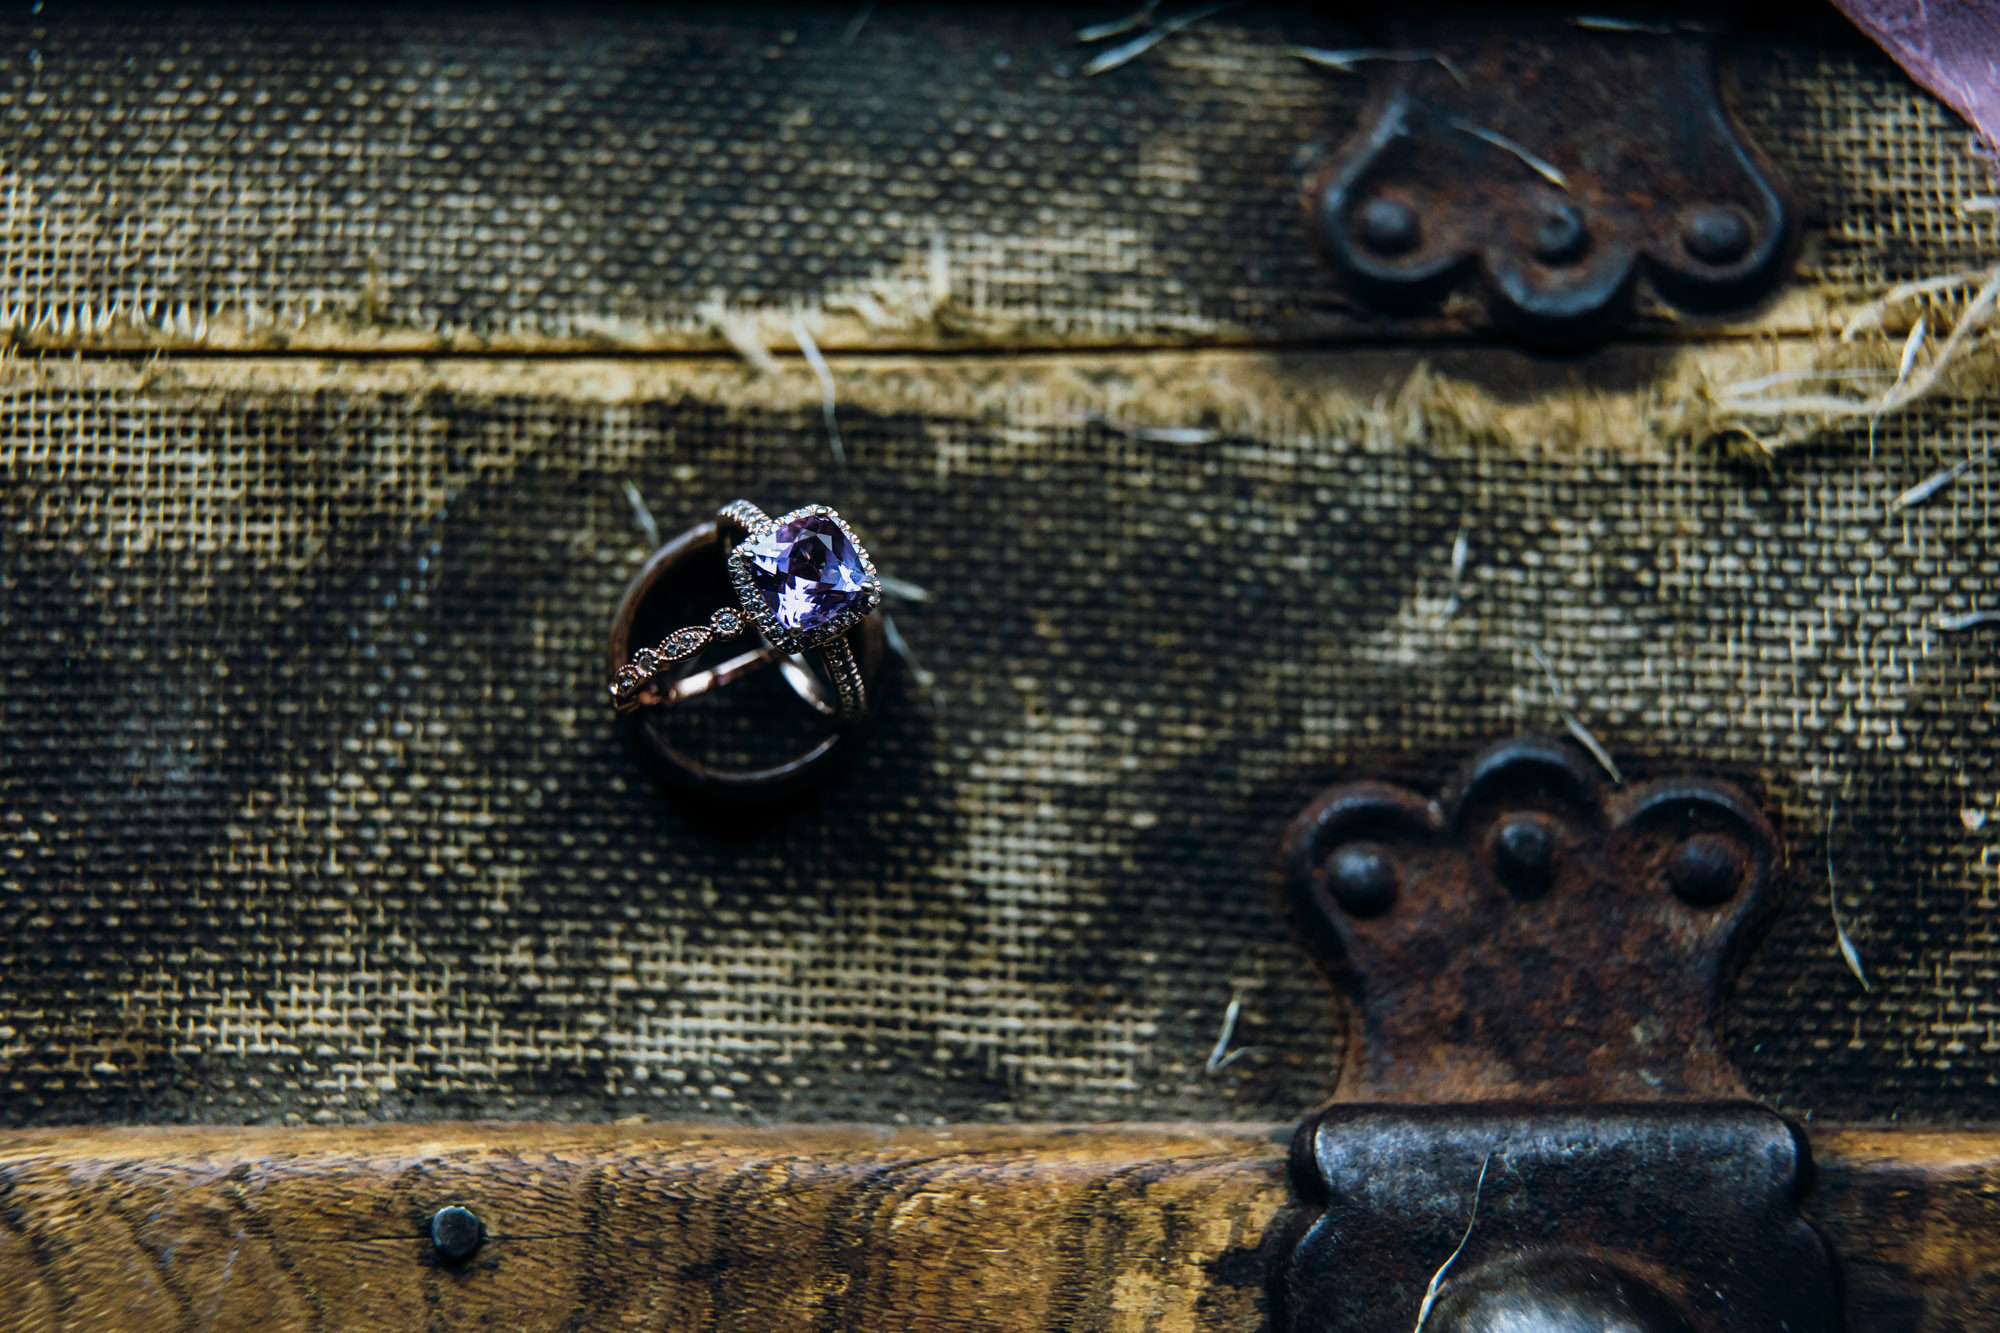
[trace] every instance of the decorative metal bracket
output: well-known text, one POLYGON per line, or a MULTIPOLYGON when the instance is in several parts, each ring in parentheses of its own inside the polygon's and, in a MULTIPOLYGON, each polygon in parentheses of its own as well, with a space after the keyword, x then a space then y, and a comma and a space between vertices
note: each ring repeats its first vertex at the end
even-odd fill
POLYGON ((1294 821, 1284 854, 1292 900, 1326 966, 1351 993, 1359 1020, 1335 1100, 1301 1127, 1293 1145, 1293 1181, 1307 1206, 1281 1281, 1289 1333, 1407 1333, 1421 1321, 1428 1330, 1628 1328, 1643 1333, 1832 1333, 1835 1283, 1825 1246, 1795 1211, 1805 1144, 1782 1118, 1750 1102, 1712 1035, 1715 1008, 1752 932, 1776 907, 1782 851, 1769 823, 1736 787, 1700 777, 1649 782, 1606 796, 1588 759, 1561 743, 1527 738, 1482 753, 1438 800, 1389 782, 1357 781, 1327 790, 1294 821))
POLYGON ((1321 254, 1366 305, 1404 314, 1434 306, 1460 285, 1479 285, 1496 322, 1533 344, 1575 344, 1603 338, 1629 317, 1641 274, 1659 298, 1691 312, 1743 307, 1768 292, 1781 278, 1793 225, 1780 191, 1738 138, 1717 96, 1709 37, 1674 25, 1621 24, 1611 31, 1511 16, 1504 20, 1448 20, 1400 31, 1380 64, 1361 125, 1310 182, 1306 197, 1309 230, 1321 254))

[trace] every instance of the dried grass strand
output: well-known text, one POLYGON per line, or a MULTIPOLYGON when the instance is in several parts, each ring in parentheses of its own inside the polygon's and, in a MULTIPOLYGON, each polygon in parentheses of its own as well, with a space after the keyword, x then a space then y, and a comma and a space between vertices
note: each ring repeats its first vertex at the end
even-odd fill
POLYGON ((761 374, 777 374, 780 364, 763 342, 755 322, 741 314, 728 310, 719 304, 711 302, 701 307, 698 312, 729 344, 734 351, 761 374))
POLYGON ((1140 7, 1123 17, 1087 26, 1076 31, 1074 36, 1078 43, 1093 43, 1126 33, 1151 22, 1159 7, 1160 0, 1147 0, 1140 7))
POLYGON ((1837 800, 1830 804, 1826 835, 1826 857, 1829 887, 1829 907, 1839 950, 1848 967, 1866 992, 1872 990, 1857 950, 1843 925, 1838 908, 1833 853, 1833 831, 1837 810, 1837 800))
POLYGON ((1810 414, 1841 417, 1862 415, 1879 410, 1879 406, 1868 401, 1828 394, 1820 395, 1798 395, 1728 400, 1723 405, 1732 413, 1750 419, 1783 417, 1810 414))
POLYGON ((1970 285, 1987 276, 1988 271, 1981 269, 1961 271, 1936 277, 1905 282, 1892 287, 1880 297, 1854 312, 1843 326, 1840 338, 1841 342, 1851 342, 1862 333, 1880 327, 1886 313, 1907 300, 1970 285))
POLYGON ((621 479, 621 486, 630 509, 635 525, 647 543, 649 550, 656 550, 663 544, 659 527, 655 518, 636 485, 629 479, 621 479))
POLYGON ((884 597, 893 600, 914 603, 922 603, 930 600, 930 594, 925 588, 910 581, 884 573, 877 573, 884 597))
POLYGON ((1461 608, 1462 602, 1461 596, 1463 576, 1469 557, 1468 526, 1462 522, 1454 539, 1450 559, 1450 595, 1440 615, 1440 623, 1446 623, 1453 619, 1461 608))
POLYGON ((1193 427, 1152 427, 1131 425, 1098 413, 1088 413, 1084 419, 1137 442, 1185 446, 1197 446, 1215 443, 1222 438, 1219 431, 1193 427))
POLYGON ((1436 1301, 1443 1280, 1468 1243, 1476 1225, 1478 1207, 1493 1156, 1490 1150, 1483 1161, 1477 1181, 1467 1224, 1458 1244, 1440 1267, 1432 1274, 1420 1305, 1413 1333, 1421 1333, 1436 1301))
POLYGON ((1868 436, 1868 453, 1871 460, 1875 458, 1877 429, 1882 415, 1888 404, 1907 382, 1923 345, 1927 329, 1927 320, 1920 316, 1905 339, 1895 380, 1883 396, 1883 405, 1869 417, 1868 436))
POLYGON ((1736 382, 1722 388, 1721 393, 1724 398, 1750 398, 1780 384, 1818 380, 1844 381, 1892 378, 1889 371, 1874 369, 1824 369, 1809 368, 1774 372, 1752 380, 1736 382))
POLYGON ((847 460, 837 420, 836 389, 831 368, 812 337, 801 315, 795 312, 789 321, 792 335, 801 353, 817 379, 821 390, 823 415, 832 454, 837 467, 845 467, 847 460))
POLYGON ((1885 402, 1896 394, 1907 383, 1917 358, 1922 349, 1927 331, 1927 320, 1920 316, 1906 337, 1895 380, 1884 396, 1885 402))
MULTIPOLYGON (((1990 321, 2000 300, 2000 267, 1984 273, 1985 280, 1929 362, 1920 368, 1915 365, 1926 325, 1922 322, 1905 343, 1901 374, 1879 399, 1830 394, 1805 394, 1747 398, 1725 390, 1720 398, 1721 416, 1714 424, 1714 434, 1739 433, 1756 442, 1767 457, 1788 446, 1803 442, 1833 423, 1865 419, 1870 423, 1871 442, 1876 422, 1928 398, 1969 347, 1972 334, 1990 321), (1744 423, 1779 422, 1800 416, 1810 420, 1792 424, 1771 440, 1744 423)), ((1956 283, 1963 274, 1928 281, 1935 290, 1956 283)), ((1926 284, 1905 284, 1910 292, 1926 284)))
POLYGON ((945 232, 941 229, 932 232, 929 238, 925 261, 925 272, 927 291, 933 312, 950 302, 952 291, 952 276, 945 232))
POLYGON ((1608 751, 1582 721, 1574 710, 1573 699, 1559 681, 1550 658, 1539 644, 1531 643, 1527 646, 1545 674, 1561 719, 1571 736, 1581 744, 1601 766, 1616 785, 1623 785, 1622 774, 1608 751))
POLYGON ((1516 157, 1548 182, 1565 191, 1569 189, 1565 174, 1548 160, 1536 154, 1517 141, 1497 131, 1454 117, 1450 122, 1452 127, 1482 140, 1516 157))
POLYGON ((1646 21, 1621 17, 1598 15, 1575 15, 1569 20, 1572 25, 1582 30, 1657 35, 1672 35, 1675 26, 1667 23, 1646 21))
POLYGON ((1957 321, 1929 365, 1895 392, 1885 396, 1882 407, 1884 411, 1899 410, 1927 394, 1936 383, 1967 338, 1991 316, 2000 297, 2000 268, 1996 268, 1982 285, 1972 302, 1957 321))
POLYGON ((926 698, 934 701, 935 676, 922 665, 897 625, 892 614, 886 609, 881 609, 878 613, 883 631, 885 643, 891 653, 901 660, 926 698))
POLYGON ((1232 1040, 1241 1010, 1241 993, 1234 993, 1227 1006, 1218 1036, 1205 1064, 1205 1072, 1212 1075, 1225 1067, 1228 1062, 1225 1055, 1232 1040))
POLYGON ((2000 446, 1997 442, 1988 445, 1956 463, 1936 473, 1901 493, 1891 503, 1891 510, 1901 510, 1922 504, 1970 470, 1990 458, 2000 446))
POLYGON ((1196 23, 1235 6, 1238 0, 1219 0, 1213 3, 1180 13, 1162 21, 1149 31, 1119 46, 1101 53, 1085 65, 1082 72, 1087 77, 1105 73, 1129 62, 1170 36, 1196 23))
POLYGON ((1357 64, 1373 62, 1389 62, 1408 63, 1431 62, 1438 64, 1462 87, 1469 88, 1469 83, 1460 67, 1441 51, 1412 48, 1351 48, 1338 50, 1290 44, 1286 49, 1288 54, 1316 65, 1345 73, 1352 72, 1357 64))
POLYGON ((841 38, 841 43, 844 47, 853 45, 867 25, 877 7, 879 0, 866 0, 844 29, 841 38))

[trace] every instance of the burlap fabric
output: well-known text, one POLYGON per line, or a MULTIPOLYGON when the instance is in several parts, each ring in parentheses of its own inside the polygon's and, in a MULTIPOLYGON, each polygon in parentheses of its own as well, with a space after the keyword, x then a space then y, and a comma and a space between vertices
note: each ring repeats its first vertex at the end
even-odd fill
MULTIPOLYGON (((1315 8, 1257 7, 1195 26, 1108 74, 1087 78, 1074 27, 1098 12, 895 4, 846 41, 852 15, 837 8, 676 7, 666 14, 289 10, 279 18, 238 9, 27 11, 0 21, 0 126, 6 127, 0 311, 31 346, 336 348, 718 346, 713 311, 806 307, 844 316, 878 343, 1113 345, 1170 339, 1400 336, 1457 322, 1384 325, 1358 318, 1307 252, 1297 194, 1313 145, 1352 128, 1367 75, 1328 73, 1288 53, 1291 43, 1350 49, 1373 39, 1315 8), (933 257, 948 271, 949 306, 932 308, 933 257)), ((1808 226, 1794 301, 1986 262, 1993 215, 1960 211, 1959 201, 1991 190, 1968 129, 1821 5, 1801 5, 1722 42, 1731 110, 1792 187, 1808 226)))
MULTIPOLYGON (((926 404, 924 364, 847 372, 896 383, 843 409, 848 471, 832 470, 817 401, 767 404, 760 380, 618 396, 509 388, 505 367, 410 387, 274 361, 257 381, 120 362, 15 364, 0 453, 0 1116, 12 1123, 648 1114, 820 1119, 1294 1117, 1328 1092, 1341 1022, 1278 915, 1272 873, 1283 821, 1329 776, 1365 761, 1431 780, 1487 739, 1558 725, 1534 643, 1631 774, 1694 767, 1755 785, 1790 841, 1793 900, 1730 1005, 1730 1048, 1757 1091, 1804 1115, 1979 1120, 1995 1111, 2000 673, 1992 630, 1944 631, 1938 616, 1998 601, 1990 470, 1893 515, 1885 499, 1991 434, 1994 405, 1973 388, 1880 426, 1834 433, 1768 472, 1694 445, 1500 439, 1386 407, 1366 420, 1242 412, 1197 441, 1135 439, 1090 396, 1015 392, 1039 372, 999 365, 977 411, 926 404), (935 686, 899 668, 876 731, 845 781, 782 815, 723 827, 661 798, 600 701, 600 643, 621 586, 644 555, 624 483, 671 529, 729 498, 838 504, 887 570, 932 592, 896 616, 935 686), (1863 991, 1834 947, 1828 868, 1873 990, 1863 991), (1243 1001, 1226 1070, 1204 1070, 1232 996, 1243 1001), (1452 610, 1451 547, 1462 530, 1470 552, 1452 610)), ((814 301, 880 274, 924 292, 939 231, 961 338, 1169 337, 1353 327, 1301 250, 1290 200, 1301 119, 1337 118, 1354 96, 1283 55, 1283 36, 1327 37, 1312 14, 1196 27, 1119 83, 1082 79, 1063 15, 885 12, 837 52, 849 14, 651 18, 292 18, 279 30, 203 17, 43 25, 10 44, 0 104, 13 143, 0 256, 36 339, 254 346, 471 336, 715 336, 703 307, 814 301)), ((1957 206, 1982 183, 1963 130, 1877 56, 1813 37, 1737 50, 1736 109, 1791 181, 1809 224, 1801 288, 1846 291, 1992 261, 1992 216, 1957 206)))

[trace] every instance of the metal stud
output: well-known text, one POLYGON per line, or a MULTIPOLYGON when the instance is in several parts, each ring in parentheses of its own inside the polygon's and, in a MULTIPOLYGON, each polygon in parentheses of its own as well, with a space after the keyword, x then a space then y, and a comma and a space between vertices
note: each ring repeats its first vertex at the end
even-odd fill
POLYGON ((1403 200, 1378 196, 1364 204, 1359 211, 1357 220, 1360 239, 1370 249, 1381 255, 1400 255, 1415 249, 1421 241, 1422 232, 1420 220, 1414 208, 1403 200))
POLYGON ((1692 257, 1706 264, 1724 265, 1742 258, 1750 248, 1752 237, 1749 224, 1738 209, 1728 205, 1706 204, 1690 210, 1682 224, 1681 237, 1683 246, 1692 257))
POLYGON ((1532 249, 1537 258, 1551 265, 1569 263, 1582 255, 1587 238, 1582 213, 1573 205, 1559 201, 1552 201, 1545 206, 1533 234, 1532 249))
POLYGON ((1557 837, 1554 823, 1546 816, 1534 813, 1510 815, 1493 834, 1492 847, 1497 874, 1510 890, 1523 897, 1532 897, 1547 891, 1553 879, 1557 837))
POLYGON ((1742 850, 1732 839, 1713 833, 1699 833, 1684 839, 1674 850, 1668 865, 1668 876, 1675 893, 1685 901, 1696 906, 1713 906, 1726 901, 1735 894, 1742 877, 1744 861, 1742 850))
POLYGON ((1379 915, 1393 905, 1398 892, 1397 873, 1386 849, 1373 842, 1362 841, 1347 844, 1335 850, 1325 864, 1325 877, 1328 893, 1350 915, 1364 918, 1379 915))
POLYGON ((475 1213, 464 1207, 454 1205, 439 1209, 431 1218, 430 1233, 434 1247, 444 1257, 451 1260, 462 1260, 468 1258, 479 1248, 484 1236, 483 1225, 475 1213))

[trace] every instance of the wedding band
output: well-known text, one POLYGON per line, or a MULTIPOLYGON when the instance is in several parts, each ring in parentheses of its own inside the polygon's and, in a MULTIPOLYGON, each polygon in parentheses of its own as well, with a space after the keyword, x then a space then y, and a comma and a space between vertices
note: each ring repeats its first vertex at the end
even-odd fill
POLYGON ((880 582, 869 556, 845 521, 827 506, 808 505, 773 520, 754 504, 738 500, 657 550, 628 587, 608 643, 610 702, 633 720, 664 777, 704 791, 752 791, 790 783, 829 758, 869 712, 871 679, 884 654, 882 624, 871 614, 881 600, 880 582), (831 733, 790 761, 765 769, 724 769, 696 760, 667 739, 663 716, 687 701, 774 666, 799 698, 837 725, 831 733), (698 623, 683 625, 635 649, 635 629, 644 622, 675 624, 674 610, 702 611, 702 599, 720 592, 726 600, 698 623), (744 650, 716 664, 712 648, 745 639, 744 650))

